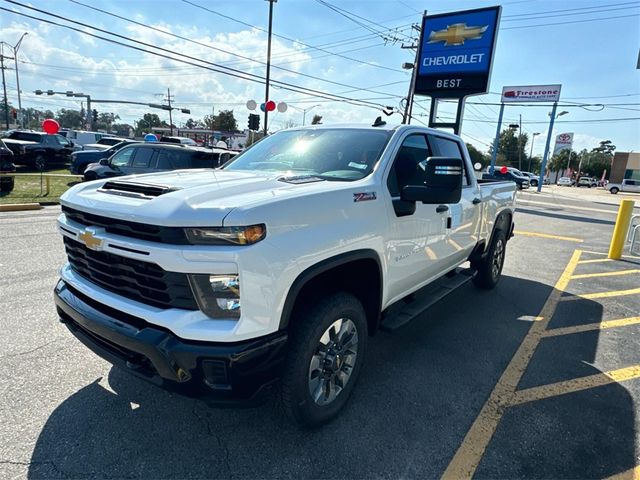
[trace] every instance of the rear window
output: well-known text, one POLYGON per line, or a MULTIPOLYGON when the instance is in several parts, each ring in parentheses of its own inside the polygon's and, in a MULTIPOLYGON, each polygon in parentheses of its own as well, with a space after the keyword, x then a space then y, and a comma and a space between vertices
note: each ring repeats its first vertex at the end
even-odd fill
POLYGON ((21 132, 14 132, 9 135, 10 140, 11 139, 25 141, 41 142, 42 135, 37 133, 21 132))
POLYGON ((158 159, 157 168, 168 170, 182 169, 201 168, 214 168, 218 166, 219 162, 219 154, 212 152, 203 152, 190 150, 164 149, 158 152, 158 159))

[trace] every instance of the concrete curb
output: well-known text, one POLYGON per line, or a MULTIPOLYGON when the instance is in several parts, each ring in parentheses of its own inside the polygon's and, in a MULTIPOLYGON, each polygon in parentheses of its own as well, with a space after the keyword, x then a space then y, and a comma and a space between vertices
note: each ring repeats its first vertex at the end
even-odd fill
POLYGON ((44 207, 38 203, 24 203, 22 204, 0 204, 0 212, 22 211, 29 210, 38 210, 44 207))

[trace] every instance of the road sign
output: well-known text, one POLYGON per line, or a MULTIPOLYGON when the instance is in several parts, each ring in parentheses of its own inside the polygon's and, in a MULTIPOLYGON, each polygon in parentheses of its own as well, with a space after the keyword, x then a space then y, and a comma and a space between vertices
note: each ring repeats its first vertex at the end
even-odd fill
POLYGON ((423 17, 421 42, 418 59, 418 68, 414 93, 420 95, 426 95, 435 98, 462 98, 468 95, 486 93, 488 88, 501 9, 500 6, 428 16, 423 17))
POLYGON ((531 102, 555 102, 559 100, 561 88, 561 84, 555 84, 553 85, 512 86, 504 86, 502 92, 502 103, 508 103, 531 102))

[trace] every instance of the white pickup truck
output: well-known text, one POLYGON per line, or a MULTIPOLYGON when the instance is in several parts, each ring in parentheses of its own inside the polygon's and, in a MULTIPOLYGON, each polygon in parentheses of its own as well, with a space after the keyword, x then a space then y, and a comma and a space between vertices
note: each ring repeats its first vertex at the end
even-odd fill
POLYGON ((406 126, 317 126, 284 130, 262 140, 220 168, 159 173, 83 183, 72 188, 61 198, 62 213, 57 222, 68 256, 54 293, 58 314, 70 331, 94 352, 124 369, 164 387, 214 403, 258 402, 276 384, 287 413, 301 425, 318 425, 334 417, 348 400, 364 361, 368 339, 379 327, 396 328, 469 278, 480 288, 494 288, 501 274, 507 240, 512 236, 515 195, 515 183, 475 179, 465 143, 458 137, 425 127, 406 126))
POLYGON ((605 187, 613 194, 617 194, 618 192, 631 193, 640 193, 640 180, 628 179, 623 179, 622 183, 610 183, 605 187))

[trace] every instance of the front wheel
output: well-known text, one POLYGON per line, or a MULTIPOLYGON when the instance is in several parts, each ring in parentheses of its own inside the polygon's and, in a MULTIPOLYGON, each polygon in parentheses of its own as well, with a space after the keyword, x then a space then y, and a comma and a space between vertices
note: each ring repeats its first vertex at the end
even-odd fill
POLYGON ((98 175, 93 171, 92 170, 84 173, 84 180, 87 181, 91 181, 96 180, 98 179, 98 175))
POLYGON ((504 231, 500 230, 496 230, 494 234, 486 256, 481 260, 473 265, 477 272, 473 279, 474 285, 479 288, 484 289, 493 289, 498 283, 503 268, 506 249, 506 235, 504 231))
POLYGON ((531 186, 536 187, 537 187, 538 183, 538 181, 536 180, 532 180, 531 182, 531 186))
POLYGON ((338 293, 311 304, 292 319, 294 323, 290 338, 290 347, 284 369, 282 383, 282 403, 287 414, 296 423, 305 427, 314 427, 327 422, 336 416, 347 402, 357 380, 364 358, 367 340, 367 323, 363 307, 359 300, 352 295, 345 293, 338 293))

